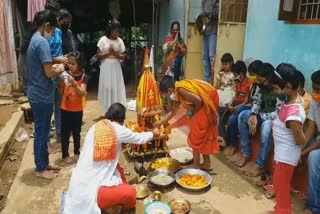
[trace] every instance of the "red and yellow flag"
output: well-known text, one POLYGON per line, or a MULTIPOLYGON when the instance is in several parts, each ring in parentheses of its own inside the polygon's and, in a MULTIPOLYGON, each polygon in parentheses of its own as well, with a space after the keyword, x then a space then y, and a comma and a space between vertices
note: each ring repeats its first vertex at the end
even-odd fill
POLYGON ((140 79, 137 91, 136 99, 137 109, 137 113, 145 116, 149 116, 159 114, 163 113, 162 112, 162 105, 160 93, 159 89, 154 77, 150 70, 148 53, 149 55, 149 50, 146 46, 144 57, 144 62, 143 69, 144 69, 140 79))

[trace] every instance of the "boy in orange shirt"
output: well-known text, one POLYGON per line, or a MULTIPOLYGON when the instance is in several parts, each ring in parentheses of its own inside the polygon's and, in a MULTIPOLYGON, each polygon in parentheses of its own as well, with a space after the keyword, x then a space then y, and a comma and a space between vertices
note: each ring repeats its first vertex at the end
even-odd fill
POLYGON ((238 125, 238 118, 239 114, 243 111, 251 108, 251 104, 248 104, 248 100, 250 93, 251 82, 250 81, 246 74, 247 72, 247 68, 244 62, 242 61, 237 61, 236 63, 232 65, 231 70, 234 76, 234 80, 236 84, 236 94, 233 99, 231 103, 228 105, 228 109, 232 114, 229 119, 228 129, 227 136, 229 140, 231 145, 228 150, 228 155, 232 155, 236 152, 238 145, 237 139, 238 125))

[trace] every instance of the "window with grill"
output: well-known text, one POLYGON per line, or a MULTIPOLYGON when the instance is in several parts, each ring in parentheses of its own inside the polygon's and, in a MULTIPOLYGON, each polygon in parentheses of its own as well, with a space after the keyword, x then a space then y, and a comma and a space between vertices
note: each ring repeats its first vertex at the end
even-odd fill
POLYGON ((281 0, 280 3, 279 16, 279 20, 283 20, 291 22, 298 24, 320 24, 320 0, 281 0))
POLYGON ((224 0, 220 1, 221 6, 220 17, 220 22, 229 22, 242 23, 246 23, 247 14, 248 0, 224 0))
POLYGON ((320 0, 300 0, 300 2, 298 14, 298 20, 320 20, 320 0))

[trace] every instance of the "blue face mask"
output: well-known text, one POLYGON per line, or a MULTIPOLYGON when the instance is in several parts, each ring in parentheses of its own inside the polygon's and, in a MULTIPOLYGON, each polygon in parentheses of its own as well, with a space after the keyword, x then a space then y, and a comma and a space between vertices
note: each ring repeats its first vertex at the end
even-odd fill
POLYGON ((284 88, 281 93, 281 95, 280 93, 277 97, 281 100, 285 102, 288 100, 288 96, 284 93, 284 88))

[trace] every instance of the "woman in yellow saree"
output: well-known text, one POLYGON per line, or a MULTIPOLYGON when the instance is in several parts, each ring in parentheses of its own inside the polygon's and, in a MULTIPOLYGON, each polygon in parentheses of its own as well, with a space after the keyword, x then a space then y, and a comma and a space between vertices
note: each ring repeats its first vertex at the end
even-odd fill
POLYGON ((188 137, 188 144, 193 150, 193 168, 202 169, 208 171, 212 171, 209 155, 218 153, 219 152, 217 120, 218 114, 219 98, 217 92, 209 83, 199 80, 186 80, 176 81, 170 76, 166 75, 160 83, 160 93, 168 99, 170 99, 174 102, 172 110, 161 120, 154 125, 157 127, 168 122, 176 113, 180 105, 189 110, 188 113, 191 117, 190 131, 188 137), (200 154, 203 154, 204 163, 200 166, 200 154))

